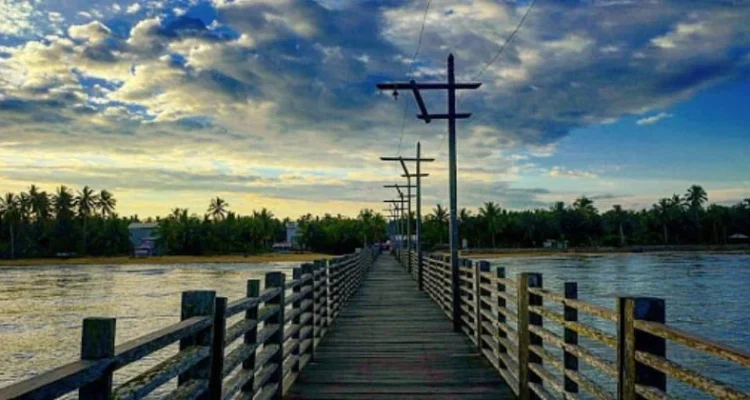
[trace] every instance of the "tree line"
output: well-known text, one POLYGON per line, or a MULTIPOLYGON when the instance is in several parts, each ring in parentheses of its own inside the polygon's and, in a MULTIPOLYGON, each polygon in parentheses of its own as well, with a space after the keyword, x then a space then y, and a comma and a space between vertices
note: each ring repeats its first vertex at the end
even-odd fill
MULTIPOLYGON (((740 234, 750 235, 750 198, 730 206, 711 204, 707 206, 708 194, 700 185, 692 185, 683 196, 677 194, 658 200, 652 207, 639 210, 629 210, 617 205, 602 213, 596 208, 593 200, 584 196, 569 205, 559 201, 546 209, 515 211, 504 209, 494 202, 486 202, 475 213, 465 208, 459 211, 460 239, 465 239, 472 248, 521 247, 541 247, 547 239, 566 241, 570 247, 601 246, 727 244, 731 235, 740 234)), ((438 204, 429 215, 425 216, 423 226, 423 240, 428 247, 439 247, 448 244, 448 211, 438 204)))
MULTIPOLYGON (((229 210, 229 204, 220 197, 212 198, 206 212, 201 214, 193 213, 184 208, 176 208, 167 216, 140 220, 138 216, 121 217, 116 212, 117 200, 109 190, 96 191, 87 186, 76 191, 61 185, 51 194, 33 184, 26 192, 5 194, 0 200, 0 258, 36 258, 66 255, 115 256, 132 254, 133 248, 128 227, 133 222, 153 222, 158 224, 159 245, 169 255, 201 255, 254 254, 270 251, 273 243, 286 240, 286 224, 292 220, 276 218, 271 211, 265 208, 247 215, 240 215, 229 210)), ((346 253, 364 245, 385 239, 386 219, 370 210, 363 210, 357 218, 327 215, 322 217, 304 216, 298 220, 299 244, 303 247, 314 251, 336 254, 346 253)))
MULTIPOLYGON (((160 241, 167 254, 188 255, 252 254, 270 251, 272 244, 286 239, 286 224, 293 220, 277 218, 266 208, 242 216, 229 210, 229 204, 220 197, 212 198, 205 213, 199 214, 177 207, 167 216, 140 220, 138 216, 122 217, 116 213, 117 199, 107 190, 96 191, 87 186, 76 191, 62 185, 50 194, 33 184, 27 192, 7 194, 0 199, 0 258, 51 257, 62 253, 98 256, 126 255, 132 252, 128 226, 134 222, 157 222, 160 241)), ((568 241, 569 246, 675 245, 686 244, 726 244, 732 234, 750 234, 750 198, 731 206, 708 204, 708 195, 702 187, 693 184, 684 194, 658 200, 652 207, 639 210, 628 210, 616 205, 601 214, 591 199, 583 196, 568 206, 560 201, 545 209, 517 211, 504 209, 494 202, 486 202, 475 212, 463 208, 459 213, 460 235, 473 248, 504 247, 539 247, 548 239, 568 241)), ((387 222, 381 214, 365 208, 354 218, 337 215, 314 216, 307 214, 297 219, 299 245, 313 251, 337 254, 346 253, 364 245, 386 240, 387 222)), ((448 211, 439 204, 424 218, 423 241, 427 249, 445 246, 448 242, 448 211)))

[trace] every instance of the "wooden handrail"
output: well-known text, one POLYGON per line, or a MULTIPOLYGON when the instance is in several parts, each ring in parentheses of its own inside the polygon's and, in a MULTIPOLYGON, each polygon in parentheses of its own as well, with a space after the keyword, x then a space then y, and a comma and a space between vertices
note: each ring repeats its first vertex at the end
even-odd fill
MULTIPOLYGON (((244 397, 263 399, 280 399, 304 367, 313 359, 315 349, 329 326, 359 286, 378 252, 377 248, 370 248, 329 261, 317 261, 313 264, 302 264, 295 279, 286 281, 284 274, 273 272, 266 275, 267 289, 260 291, 260 280, 248 281, 247 297, 228 303, 222 298, 216 298, 214 292, 187 292, 183 294, 182 321, 114 347, 114 320, 93 321, 111 327, 110 355, 104 358, 75 361, 28 379, 0 389, 0 399, 54 399, 75 390, 87 390, 87 398, 141 399, 178 375, 180 384, 167 398, 194 398, 204 393, 212 400, 230 398, 241 391, 244 397), (111 387, 111 373, 179 341, 182 345, 178 353, 116 388, 111 387), (227 319, 244 312, 245 317, 227 327, 227 319), (226 349, 240 339, 244 341, 225 355, 226 349), (286 318, 284 307, 289 304, 294 305, 286 318), (287 296, 287 289, 293 292, 287 296), (241 366, 241 371, 234 373, 241 366)), ((92 347, 91 354, 106 354, 92 347)))
POLYGON ((450 292, 453 279, 458 280, 461 327, 521 399, 529 398, 532 392, 541 399, 553 392, 575 399, 579 388, 598 399, 630 399, 637 395, 646 399, 669 399, 664 382, 667 377, 680 380, 714 397, 732 399, 750 399, 750 394, 744 393, 702 373, 685 367, 666 357, 665 346, 672 343, 750 368, 750 352, 730 347, 668 325, 663 322, 664 300, 645 298, 618 298, 618 304, 632 304, 627 307, 618 305, 614 310, 577 299, 577 284, 567 282, 564 295, 539 287, 522 287, 529 279, 520 277, 516 280, 506 278, 502 267, 492 271, 473 271, 467 262, 460 261, 459 275, 452 278, 448 263, 443 256, 423 255, 425 290, 443 310, 452 307, 450 292), (577 372, 580 361, 618 380, 620 386, 617 395, 610 393, 601 384, 577 372), (618 351, 618 362, 614 363, 595 354, 578 342, 578 335, 583 335, 618 351), (613 324, 616 336, 577 320, 579 311, 613 324), (541 299, 562 305, 565 312, 561 314, 546 308, 541 299), (540 322, 554 324, 565 332, 565 337, 558 336, 540 322), (562 361, 545 348, 550 346, 563 351, 562 361), (546 370, 551 366, 565 381, 559 381, 546 370), (512 352, 519 352, 525 348, 529 351, 516 358, 512 352), (533 295, 539 304, 527 303, 533 295), (537 344, 527 342, 529 334, 537 344), (631 306, 635 302, 643 303, 638 307, 631 306), (527 369, 523 370, 520 363, 526 363, 527 369), (526 339, 518 337, 522 333, 526 339))

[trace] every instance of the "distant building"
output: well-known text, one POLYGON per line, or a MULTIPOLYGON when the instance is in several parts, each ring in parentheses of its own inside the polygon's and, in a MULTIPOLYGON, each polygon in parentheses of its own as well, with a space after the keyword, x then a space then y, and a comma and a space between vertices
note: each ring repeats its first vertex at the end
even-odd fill
POLYGON ((159 237, 157 230, 158 228, 158 223, 131 223, 128 227, 130 239, 133 249, 133 255, 136 257, 144 257, 162 254, 157 244, 159 237))
POLYGON ((286 225, 286 239, 285 243, 292 249, 297 249, 301 248, 299 237, 300 233, 298 224, 295 222, 288 222, 286 225))
POLYGON ((544 248, 555 249, 567 249, 568 247, 568 241, 566 240, 562 240, 548 239, 544 241, 543 246, 544 248))
POLYGON ((750 243, 750 237, 746 235, 739 233, 732 235, 728 237, 730 243, 740 244, 741 243, 750 243))

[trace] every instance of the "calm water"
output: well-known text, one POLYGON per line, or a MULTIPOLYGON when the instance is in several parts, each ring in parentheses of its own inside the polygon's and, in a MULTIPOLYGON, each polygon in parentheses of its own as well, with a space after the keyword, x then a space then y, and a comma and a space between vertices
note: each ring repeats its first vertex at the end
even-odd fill
MULTIPOLYGON (((268 263, 264 264, 185 265, 67 266, 0 268, 0 386, 7 385, 77 358, 79 352, 81 319, 88 316, 109 316, 117 318, 117 344, 176 322, 179 318, 180 294, 183 290, 212 289, 232 300, 243 296, 246 279, 261 278, 269 270, 289 270, 299 263, 268 263)), ((750 255, 706 255, 689 253, 519 258, 506 258, 492 262, 497 266, 506 266, 509 278, 522 271, 544 273, 544 287, 561 292, 564 281, 578 281, 580 298, 614 309, 614 297, 619 294, 656 296, 666 298, 668 323, 742 349, 750 349, 750 255)), ((668 349, 670 356, 702 372, 732 383, 746 392, 750 392, 750 373, 722 362, 674 347, 668 349)), ((165 358, 176 350, 172 347, 116 374, 116 381, 122 381, 165 358)), ((699 398, 697 393, 670 382, 670 391, 680 393, 682 398, 699 398)), ((581 315, 581 320, 592 323, 601 329, 614 333, 612 324, 581 315)), ((613 351, 588 342, 601 357, 614 359, 613 351)), ((596 376, 595 371, 583 371, 590 376, 596 376)))
MULTIPOLYGON (((587 256, 512 258, 492 260, 493 266, 505 266, 507 277, 515 279, 518 272, 542 272, 545 288, 563 293, 564 281, 578 281, 579 298, 615 310, 615 297, 619 295, 660 297, 665 299, 667 322, 677 327, 740 349, 750 351, 750 255, 682 253, 658 254, 622 254, 587 256)), ((686 366, 720 380, 731 383, 734 387, 750 393, 750 372, 725 362, 671 344, 668 348, 668 356, 686 366)), ((679 394, 679 398, 705 398, 701 394, 677 382, 670 381, 667 388, 670 392, 679 394)), ((614 324, 578 313, 580 319, 614 335, 614 324)), ((582 339, 581 343, 591 346, 597 354, 614 361, 614 351, 582 339)), ((611 381, 585 368, 583 372, 601 382, 611 381)), ((612 381, 609 389, 615 390, 612 381)))
MULTIPOLYGON (((32 376, 75 359, 79 356, 82 318, 92 316, 117 317, 116 340, 118 344, 179 321, 181 292, 187 290, 216 290, 218 295, 229 297, 230 301, 244 296, 247 279, 262 279, 265 273, 272 270, 288 272, 287 276, 291 278, 291 269, 300 263, 259 263, 251 264, 133 265, 60 266, 0 268, 0 387, 32 376)), ((176 353, 176 345, 170 347, 115 374, 115 382, 122 382, 176 353)))

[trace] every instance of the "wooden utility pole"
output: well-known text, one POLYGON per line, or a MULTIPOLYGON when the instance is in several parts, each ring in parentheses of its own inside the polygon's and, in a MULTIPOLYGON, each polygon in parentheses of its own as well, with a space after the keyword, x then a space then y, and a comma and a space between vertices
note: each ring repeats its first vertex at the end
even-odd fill
MULTIPOLYGON (((404 197, 403 193, 399 189, 399 199, 391 200, 384 200, 385 203, 392 203, 396 208, 397 212, 397 216, 398 222, 397 221, 398 234, 401 238, 401 242, 403 242, 403 236, 404 232, 403 221, 404 205, 407 201, 404 197)), ((402 246, 399 244, 399 248, 402 246)))
MULTIPOLYGON (((420 145, 418 142, 417 147, 417 158, 393 157, 381 157, 381 161, 396 161, 400 163, 405 173, 401 176, 407 178, 407 185, 387 185, 384 187, 395 187, 398 189, 406 187, 407 191, 407 205, 408 211, 406 216, 407 222, 407 247, 408 251, 416 250, 418 260, 421 260, 421 189, 421 178, 429 176, 426 174, 421 174, 421 163, 435 161, 431 158, 420 158, 420 145), (412 212, 411 199, 412 197, 411 188, 416 188, 417 194, 417 211, 416 220, 417 224, 416 241, 416 245, 412 242, 411 225, 411 218, 412 212), (406 165, 407 162, 416 162, 417 174, 410 173, 406 165), (416 178, 416 185, 411 185, 411 178, 416 178)), ((411 261, 411 257, 408 258, 408 269, 411 274, 413 267, 411 261)), ((422 262, 418 261, 418 270, 422 262)), ((421 281, 419 285, 421 290, 421 281)))
POLYGON ((413 80, 405 82, 376 84, 380 90, 393 90, 395 96, 398 90, 411 90, 421 113, 416 116, 428 123, 433 119, 448 119, 449 151, 449 180, 450 202, 450 236, 451 264, 453 299, 453 327, 456 332, 461 331, 460 310, 459 275, 458 251, 457 196, 456 127, 456 120, 469 118, 472 113, 456 113, 456 90, 472 90, 480 87, 482 83, 455 83, 454 58, 452 54, 447 59, 448 83, 417 83, 413 80), (429 114, 420 92, 422 90, 448 90, 448 114, 429 114))

